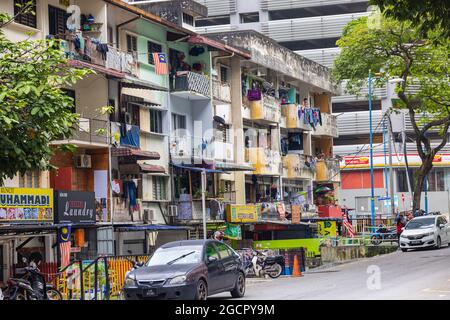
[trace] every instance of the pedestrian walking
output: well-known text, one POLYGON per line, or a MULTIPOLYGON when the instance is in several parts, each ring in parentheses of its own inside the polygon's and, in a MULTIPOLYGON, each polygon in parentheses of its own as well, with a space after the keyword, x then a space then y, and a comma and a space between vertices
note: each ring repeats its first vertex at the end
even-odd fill
POLYGON ((400 236, 403 230, 402 230, 404 226, 403 220, 403 215, 398 215, 396 219, 396 228, 398 240, 399 247, 400 245, 400 236))

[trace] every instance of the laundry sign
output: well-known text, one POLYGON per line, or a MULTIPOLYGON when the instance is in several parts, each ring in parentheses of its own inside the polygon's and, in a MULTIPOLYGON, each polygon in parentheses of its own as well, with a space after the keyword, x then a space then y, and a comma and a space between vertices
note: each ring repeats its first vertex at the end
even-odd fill
POLYGON ((55 191, 55 223, 71 223, 75 224, 80 223, 96 223, 95 206, 95 192, 71 191, 55 191))

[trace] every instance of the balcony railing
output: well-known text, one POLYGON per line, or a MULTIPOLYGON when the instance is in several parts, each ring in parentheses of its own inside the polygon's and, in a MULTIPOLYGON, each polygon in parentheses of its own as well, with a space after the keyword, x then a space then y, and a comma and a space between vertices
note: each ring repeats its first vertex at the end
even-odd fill
POLYGON ((326 159, 324 160, 318 160, 316 164, 316 181, 321 182, 340 182, 340 173, 339 160, 335 159, 326 159))
POLYGON ((123 147, 140 148, 140 127, 135 125, 123 124, 115 122, 111 122, 111 131, 112 143, 117 145, 118 144, 123 147))
POLYGON ((283 116, 285 116, 286 120, 286 125, 285 127, 289 129, 301 129, 307 131, 311 131, 312 129, 311 125, 309 123, 305 123, 304 119, 306 118, 303 115, 300 119, 299 116, 298 111, 300 106, 293 104, 289 104, 287 105, 282 105, 281 108, 283 116))
POLYGON ((175 161, 180 160, 184 161, 188 160, 192 157, 200 159, 212 161, 215 160, 231 162, 234 161, 234 147, 232 143, 217 141, 207 141, 207 139, 189 136, 179 137, 175 136, 170 138, 170 154, 175 161))
POLYGON ((138 69, 138 58, 136 53, 131 53, 122 51, 114 47, 107 45, 107 52, 102 52, 97 49, 102 47, 98 46, 96 42, 84 38, 84 49, 80 49, 76 43, 76 37, 70 34, 62 35, 62 46, 68 58, 72 60, 80 60, 128 74, 138 77, 139 76, 138 69))
POLYGON ((105 120, 94 119, 84 118, 79 118, 77 123, 71 133, 72 133, 70 137, 62 137, 58 140, 70 140, 86 142, 92 144, 108 144, 108 122, 105 120))
POLYGON ((282 175, 282 164, 280 152, 266 148, 260 147, 255 147, 251 148, 246 148, 246 162, 252 164, 255 169, 254 174, 269 175, 282 175))
POLYGON ((337 116, 325 113, 321 113, 322 123, 323 124, 317 126, 315 131, 313 131, 313 134, 319 136, 329 136, 337 138, 338 136, 337 116))
POLYGON ((229 84, 217 80, 213 80, 212 83, 213 94, 213 98, 217 100, 231 103, 231 88, 229 84))
POLYGON ((191 92, 202 95, 206 97, 210 97, 211 95, 210 82, 209 78, 204 75, 197 73, 189 71, 178 71, 171 83, 171 92, 191 92))
POLYGON ((269 95, 264 94, 261 100, 253 101, 249 101, 250 109, 250 118, 253 120, 264 120, 270 122, 279 123, 281 119, 281 110, 280 101, 273 97, 269 95))
POLYGON ((309 180, 314 179, 315 173, 312 166, 307 166, 304 155, 296 154, 289 154, 283 157, 283 177, 290 179, 304 179, 309 180))

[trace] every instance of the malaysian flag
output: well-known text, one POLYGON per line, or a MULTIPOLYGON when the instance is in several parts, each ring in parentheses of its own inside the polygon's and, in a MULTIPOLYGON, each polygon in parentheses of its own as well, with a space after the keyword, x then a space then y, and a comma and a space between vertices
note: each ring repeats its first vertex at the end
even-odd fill
POLYGON ((165 53, 153 53, 153 62, 154 60, 156 74, 160 75, 167 74, 168 74, 168 69, 166 55, 165 53))
POLYGON ((352 225, 349 221, 346 213, 344 213, 343 216, 343 224, 347 231, 347 232, 352 239, 355 235, 352 225))
POLYGON ((60 252, 61 263, 60 268, 63 269, 70 264, 71 239, 71 230, 70 226, 63 226, 59 231, 58 240, 60 252))

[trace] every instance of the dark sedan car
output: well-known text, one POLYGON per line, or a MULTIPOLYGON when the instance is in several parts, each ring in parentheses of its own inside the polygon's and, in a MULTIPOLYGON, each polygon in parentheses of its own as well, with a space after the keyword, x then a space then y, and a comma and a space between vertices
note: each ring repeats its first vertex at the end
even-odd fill
POLYGON ((188 240, 168 243, 157 249, 154 254, 144 266, 128 273, 125 280, 124 295, 126 300, 141 299, 188 299, 205 300, 208 296, 223 292, 229 291, 234 298, 239 298, 245 295, 245 276, 240 257, 234 250, 224 243, 213 240, 188 240))

